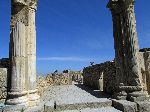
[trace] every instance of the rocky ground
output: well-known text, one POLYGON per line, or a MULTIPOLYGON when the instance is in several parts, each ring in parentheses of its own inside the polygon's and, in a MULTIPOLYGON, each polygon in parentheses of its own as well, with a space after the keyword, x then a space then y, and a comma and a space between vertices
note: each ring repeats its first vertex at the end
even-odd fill
POLYGON ((41 102, 43 102, 44 107, 48 107, 47 108, 46 110, 50 110, 55 104, 56 102, 56 104, 59 109, 56 111, 65 112, 121 112, 111 107, 112 102, 108 99, 110 98, 108 95, 104 94, 97 90, 93 90, 81 84, 74 84, 72 85, 68 85, 56 86, 52 86, 47 89, 41 97, 41 102), (64 111, 61 111, 62 110, 64 111))
POLYGON ((52 86, 48 88, 42 96, 42 101, 46 102, 49 101, 53 101, 51 100, 58 102, 66 103, 67 102, 73 102, 71 103, 82 102, 87 101, 96 100, 100 98, 109 98, 109 96, 101 93, 101 96, 100 93, 98 90, 93 91, 93 90, 81 84, 82 85, 74 84, 72 85, 68 85, 56 86, 52 86))

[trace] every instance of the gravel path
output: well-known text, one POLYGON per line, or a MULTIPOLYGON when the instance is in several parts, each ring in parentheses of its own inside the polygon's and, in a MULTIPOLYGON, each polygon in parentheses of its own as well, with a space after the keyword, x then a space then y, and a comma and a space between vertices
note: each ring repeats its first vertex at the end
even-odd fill
POLYGON ((55 101, 60 104, 65 104, 69 103, 72 104, 77 103, 88 102, 101 101, 105 102, 103 101, 108 101, 108 99, 106 98, 102 98, 106 96, 104 96, 100 98, 101 97, 97 97, 98 95, 94 93, 99 93, 100 96, 100 92, 95 92, 89 88, 83 86, 69 85, 64 85, 62 86, 53 86, 47 89, 47 91, 43 94, 42 99, 45 102, 51 101, 55 101))
MULTIPOLYGON (((108 98, 110 97, 108 96, 103 94, 99 91, 95 91, 83 85, 64 85, 62 86, 53 86, 48 88, 43 95, 41 99, 42 99, 43 102, 45 102, 45 106, 50 105, 50 108, 52 104, 53 106, 54 101, 56 101, 58 105, 67 105, 74 104, 72 105, 80 104, 80 107, 83 104, 89 104, 95 102, 100 102, 100 104, 105 102, 111 102, 108 98)), ((109 105, 105 107, 95 107, 89 108, 90 106, 89 107, 81 108, 78 110, 66 109, 68 110, 61 111, 61 108, 59 112, 122 112, 118 110, 117 110, 109 105)))

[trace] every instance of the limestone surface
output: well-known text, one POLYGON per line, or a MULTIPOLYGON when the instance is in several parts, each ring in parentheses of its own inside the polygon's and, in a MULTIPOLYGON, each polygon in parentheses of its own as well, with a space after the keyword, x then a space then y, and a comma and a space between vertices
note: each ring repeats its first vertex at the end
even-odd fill
POLYGON ((5 99, 6 99, 7 91, 7 69, 5 68, 0 68, 0 100, 5 99))
POLYGON ((42 98, 42 102, 46 105, 44 106, 46 110, 50 110, 54 109, 54 106, 56 102, 56 107, 59 111, 62 110, 70 110, 82 108, 93 107, 105 107, 109 106, 109 108, 112 104, 111 100, 108 99, 106 95, 98 94, 101 92, 99 91, 95 91, 87 87, 82 85, 83 86, 75 85, 64 85, 60 86, 53 86, 47 89, 41 98, 42 98), (44 103, 45 102, 47 103, 44 103))

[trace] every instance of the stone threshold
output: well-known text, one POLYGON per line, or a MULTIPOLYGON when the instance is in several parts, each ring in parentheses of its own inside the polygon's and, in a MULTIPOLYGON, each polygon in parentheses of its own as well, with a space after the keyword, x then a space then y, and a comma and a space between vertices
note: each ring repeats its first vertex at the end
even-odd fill
POLYGON ((44 112, 55 112, 59 111, 74 110, 79 110, 87 108, 99 108, 106 107, 110 107, 112 106, 112 102, 111 100, 100 98, 102 99, 96 100, 98 101, 85 102, 71 103, 64 103, 64 105, 61 101, 61 103, 57 102, 59 103, 51 101, 50 101, 46 103, 45 102, 44 108, 44 112))

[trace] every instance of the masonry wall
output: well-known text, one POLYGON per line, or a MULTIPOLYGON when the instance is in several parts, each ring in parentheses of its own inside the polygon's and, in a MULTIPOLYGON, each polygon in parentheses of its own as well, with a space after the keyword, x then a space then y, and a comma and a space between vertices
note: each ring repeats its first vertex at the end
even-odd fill
POLYGON ((141 80, 143 85, 141 86, 143 86, 143 90, 149 94, 150 94, 150 48, 143 48, 145 49, 141 49, 139 53, 140 60, 139 61, 141 72, 142 75, 140 76, 142 77, 141 80))
POLYGON ((53 86, 64 85, 68 85, 72 84, 72 75, 68 73, 64 73, 60 74, 54 74, 52 75, 50 74, 44 77, 45 76, 38 76, 37 80, 37 84, 38 90, 39 95, 43 95, 42 94, 48 87, 53 86))
POLYGON ((104 63, 98 64, 84 68, 83 73, 83 84, 87 86, 91 87, 95 89, 100 89, 100 90, 110 94, 113 94, 115 85, 116 77, 116 72, 115 63, 113 62, 108 61, 104 63))
POLYGON ((6 98, 7 92, 7 69, 5 68, 0 68, 0 101, 6 98))
POLYGON ((9 65, 9 59, 7 58, 2 58, 4 59, 0 59, 0 101, 4 101, 2 100, 6 99, 7 91, 7 76, 9 65))

